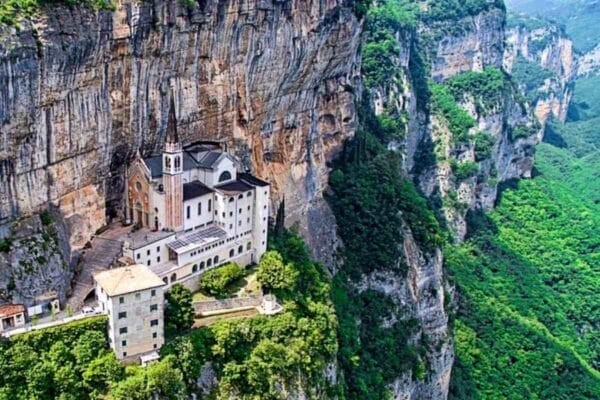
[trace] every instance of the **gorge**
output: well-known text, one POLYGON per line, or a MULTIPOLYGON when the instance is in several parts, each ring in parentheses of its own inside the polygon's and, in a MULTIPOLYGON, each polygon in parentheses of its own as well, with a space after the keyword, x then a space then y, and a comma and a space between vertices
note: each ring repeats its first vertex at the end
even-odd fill
MULTIPOLYGON (((509 215, 520 215, 510 188, 519 180, 553 173, 545 157, 539 170, 534 167, 536 144, 553 137, 552 128, 567 121, 578 98, 575 80, 582 65, 594 72, 594 50, 578 68, 578 55, 568 34, 559 26, 543 19, 508 13, 502 0, 437 1, 259 0, 32 1, 27 7, 11 0, 0 7, 0 303, 33 304, 36 297, 53 290, 62 302, 68 297, 90 240, 108 224, 123 218, 125 170, 138 154, 147 157, 160 151, 166 138, 170 96, 173 92, 179 135, 185 145, 202 139, 223 143, 247 171, 271 183, 271 220, 283 219, 289 231, 271 235, 269 249, 279 251, 298 277, 296 289, 279 293, 289 311, 271 320, 224 322, 173 340, 161 355, 192 354, 194 369, 173 362, 186 381, 187 393, 211 393, 219 398, 369 399, 524 398, 493 390, 508 383, 499 377, 491 390, 476 373, 500 368, 477 369, 468 362, 489 343, 484 314, 472 292, 489 289, 471 281, 473 275, 488 276, 479 263, 505 265, 487 251, 505 237, 487 236, 486 212, 496 224, 515 222, 509 215)), ((596 357, 556 351, 561 360, 556 380, 585 375, 578 398, 592 398, 600 389, 596 357)), ((128 379, 111 377, 100 391, 126 400, 128 379)), ((599 330, 591 310, 588 323, 574 327, 568 317, 562 341, 578 329, 591 337, 599 330)), ((591 292, 597 287, 597 262, 586 260, 591 292)), ((594 339, 572 345, 582 352, 595 347, 594 339)), ((494 323, 505 324, 505 314, 492 313, 494 323)), ((549 302, 553 292, 540 289, 539 298, 549 302)), ((89 385, 73 396, 89 396, 89 385)), ((562 398, 540 390, 540 398, 562 398)), ((571 201, 570 192, 555 203, 571 201)), ((592 227, 584 236, 598 235, 592 227)), ((537 178, 523 186, 539 185, 537 178)), ((28 387, 19 395, 32 396, 28 387)))

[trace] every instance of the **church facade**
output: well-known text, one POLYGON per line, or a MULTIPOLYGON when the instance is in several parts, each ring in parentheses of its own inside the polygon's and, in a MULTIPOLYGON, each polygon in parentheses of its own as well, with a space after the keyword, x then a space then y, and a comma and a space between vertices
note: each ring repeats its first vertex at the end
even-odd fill
POLYGON ((171 102, 166 141, 162 155, 144 158, 138 156, 130 166, 127 173, 125 216, 137 229, 127 236, 124 246, 124 255, 132 259, 133 263, 146 265, 168 285, 186 280, 206 270, 233 260, 243 266, 258 262, 266 250, 269 208, 270 187, 268 183, 250 174, 238 171, 236 160, 218 144, 202 142, 183 147, 178 139, 173 100, 171 102))

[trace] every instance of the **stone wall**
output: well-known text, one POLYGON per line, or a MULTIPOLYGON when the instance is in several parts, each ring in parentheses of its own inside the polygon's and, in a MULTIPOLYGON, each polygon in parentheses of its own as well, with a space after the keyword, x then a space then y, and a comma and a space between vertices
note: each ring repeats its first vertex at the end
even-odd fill
POLYGON ((258 296, 256 297, 249 297, 231 298, 206 301, 194 302, 193 305, 196 315, 203 315, 201 314, 217 311, 232 310, 236 309, 257 307, 262 304, 263 296, 258 296))

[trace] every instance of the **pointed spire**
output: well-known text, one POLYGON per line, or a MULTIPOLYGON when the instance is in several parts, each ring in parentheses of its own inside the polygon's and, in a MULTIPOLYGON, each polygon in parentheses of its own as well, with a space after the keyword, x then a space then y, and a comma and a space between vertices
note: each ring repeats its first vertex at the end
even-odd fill
POLYGON ((170 96, 170 100, 168 120, 166 140, 167 143, 179 143, 179 140, 177 130, 177 121, 175 111, 175 104, 173 94, 171 90, 170 96))

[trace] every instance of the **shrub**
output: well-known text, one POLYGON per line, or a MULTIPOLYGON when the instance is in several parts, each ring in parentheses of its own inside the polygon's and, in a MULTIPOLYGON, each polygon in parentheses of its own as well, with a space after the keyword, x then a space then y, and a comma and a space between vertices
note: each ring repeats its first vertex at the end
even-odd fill
POLYGON ((487 133, 481 132, 475 137, 475 157, 476 161, 481 161, 490 158, 492 155, 493 147, 495 143, 494 137, 487 133))
POLYGON ((192 304, 193 297, 191 292, 180 284, 175 284, 165 295, 167 303, 165 314, 166 325, 170 335, 172 333, 189 329, 192 325, 194 321, 194 310, 192 304))
POLYGON ((257 275, 258 282, 267 290, 291 290, 294 288, 297 274, 291 266, 284 264, 282 256, 278 252, 272 251, 268 251, 262 258, 259 264, 257 275))
POLYGON ((226 295, 227 291, 226 289, 229 284, 244 276, 244 271, 237 263, 229 263, 207 272, 201 276, 199 285, 200 289, 214 296, 221 297, 226 295))
POLYGON ((453 136, 454 143, 465 143, 469 141, 468 130, 476 126, 476 122, 467 111, 460 107, 446 86, 432 83, 430 86, 431 93, 432 111, 436 114, 443 116, 447 122, 449 129, 453 136))
POLYGON ((478 173, 479 169, 479 164, 475 162, 470 161, 459 163, 452 159, 451 164, 452 171, 457 181, 461 181, 465 180, 474 176, 478 173))
POLYGON ((52 217, 49 211, 48 210, 44 210, 40 215, 40 218, 43 225, 46 226, 50 225, 52 222, 52 217))

